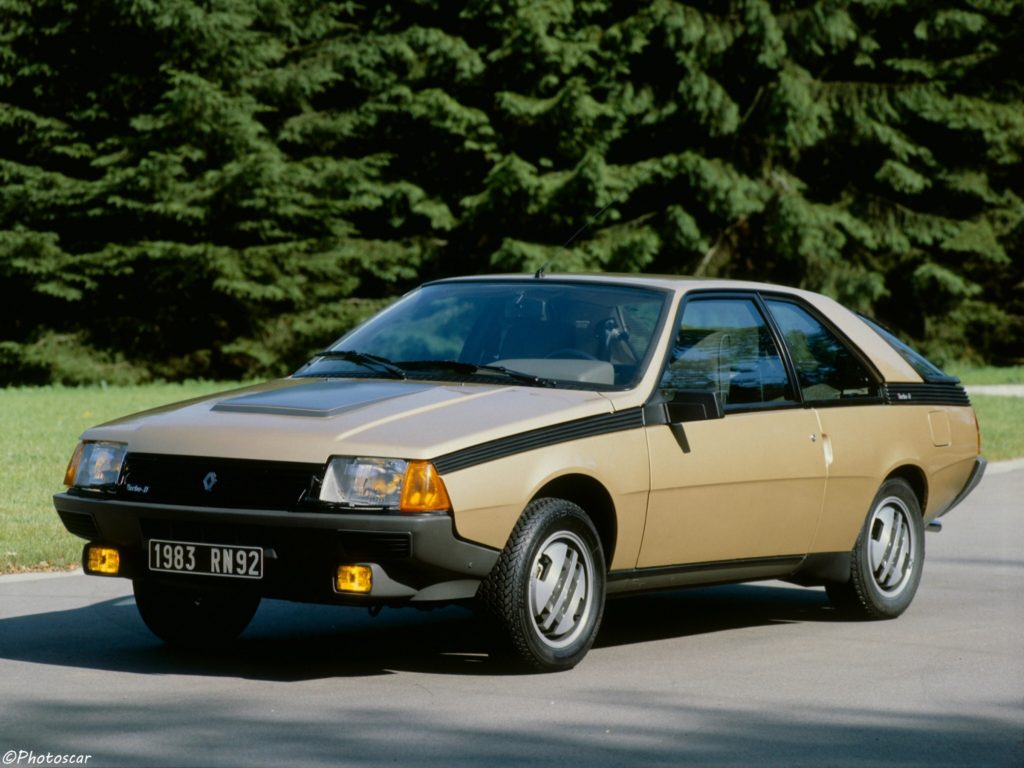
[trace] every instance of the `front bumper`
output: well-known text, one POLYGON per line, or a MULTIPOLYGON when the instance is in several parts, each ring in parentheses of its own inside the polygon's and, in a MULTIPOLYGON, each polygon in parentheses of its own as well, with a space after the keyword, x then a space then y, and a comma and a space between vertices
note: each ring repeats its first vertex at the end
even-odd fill
POLYGON ((366 605, 411 602, 447 602, 470 598, 499 557, 496 550, 459 539, 448 514, 396 515, 216 508, 142 503, 62 493, 53 496, 54 505, 68 531, 91 542, 114 546, 121 550, 121 576, 224 588, 253 590, 265 597, 311 602, 366 605), (147 542, 151 539, 262 547, 264 555, 264 578, 246 585, 206 575, 153 573, 148 570, 147 542), (373 590, 367 594, 338 593, 333 586, 336 569, 341 564, 366 564, 374 568, 373 590))

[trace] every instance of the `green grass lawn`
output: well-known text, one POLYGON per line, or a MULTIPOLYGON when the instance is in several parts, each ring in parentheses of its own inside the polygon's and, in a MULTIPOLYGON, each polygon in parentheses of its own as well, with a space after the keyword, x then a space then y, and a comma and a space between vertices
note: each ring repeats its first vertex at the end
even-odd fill
MULTIPOLYGON (((1024 397, 1009 397, 982 395, 972 395, 971 400, 977 412, 982 434, 982 453, 990 462, 1024 457, 1024 397)), ((944 370, 959 377, 965 385, 1024 385, 1024 366, 1002 367, 962 365, 950 365, 944 370)))
MULTIPOLYGON (((155 384, 131 387, 53 387, 0 389, 0 458, 3 468, 0 478, 0 573, 27 570, 64 569, 78 565, 83 541, 66 532, 53 508, 50 496, 63 489, 62 480, 68 461, 80 435, 88 427, 127 414, 164 404, 209 394, 237 386, 230 383, 194 382, 182 384, 155 384)), ((984 454, 991 462, 1024 456, 1024 397, 972 396, 982 428, 984 454)), ((952 369, 969 384, 1024 383, 1024 368, 1008 369, 952 369)))
POLYGON ((1024 397, 1012 397, 983 395, 972 395, 971 400, 978 415, 982 436, 982 454, 990 461, 998 461, 1024 457, 1024 397))
POLYGON ((1024 366, 997 367, 991 366, 977 366, 966 364, 953 364, 944 368, 945 372, 958 377, 967 385, 998 385, 1015 384, 1024 385, 1024 366))

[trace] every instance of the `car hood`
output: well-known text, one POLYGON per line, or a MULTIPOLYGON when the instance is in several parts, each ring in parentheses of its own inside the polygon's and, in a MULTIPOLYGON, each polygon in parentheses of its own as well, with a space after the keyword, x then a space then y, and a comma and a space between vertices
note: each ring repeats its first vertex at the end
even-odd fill
POLYGON ((528 430, 614 411, 611 401, 597 392, 529 387, 468 384, 443 384, 421 381, 286 379, 132 415, 88 430, 83 439, 126 442, 131 452, 323 463, 332 455, 387 456, 428 459, 528 430))

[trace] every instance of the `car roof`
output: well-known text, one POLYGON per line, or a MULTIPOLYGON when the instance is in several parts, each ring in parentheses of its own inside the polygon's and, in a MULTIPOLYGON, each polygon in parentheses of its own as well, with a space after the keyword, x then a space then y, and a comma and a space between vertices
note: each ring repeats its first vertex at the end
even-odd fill
POLYGON ((453 277, 431 281, 432 283, 509 281, 518 282, 526 280, 631 285, 674 290, 745 290, 778 291, 797 294, 802 293, 810 293, 795 288, 762 282, 719 278, 709 278, 681 275, 667 275, 628 273, 544 273, 541 277, 531 273, 497 274, 453 277))

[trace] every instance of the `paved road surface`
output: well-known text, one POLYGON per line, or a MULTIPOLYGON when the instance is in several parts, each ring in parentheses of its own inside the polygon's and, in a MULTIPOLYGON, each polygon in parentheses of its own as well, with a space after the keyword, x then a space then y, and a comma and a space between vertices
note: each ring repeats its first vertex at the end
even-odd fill
POLYGON ((777 583, 677 592, 610 603, 598 644, 578 669, 561 675, 506 676, 489 664, 473 621, 458 608, 434 612, 386 611, 375 620, 355 610, 266 602, 238 645, 229 654, 199 655, 170 651, 150 636, 137 617, 127 582, 74 576, 0 579, 0 755, 33 755, 89 758, 89 766, 532 766, 882 766, 1024 766, 1024 470, 991 473, 971 498, 947 518, 944 533, 928 536, 928 561, 918 599, 897 622, 838 622, 821 592, 777 583))

